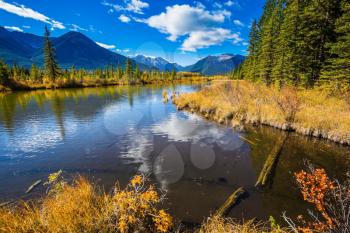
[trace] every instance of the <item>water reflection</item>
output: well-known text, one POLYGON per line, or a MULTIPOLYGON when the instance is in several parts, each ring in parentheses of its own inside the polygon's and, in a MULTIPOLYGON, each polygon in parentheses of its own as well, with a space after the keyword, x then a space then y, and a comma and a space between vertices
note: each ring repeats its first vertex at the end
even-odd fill
POLYGON ((62 169, 69 175, 79 173, 91 177, 107 189, 118 179, 121 185, 125 185, 131 176, 140 171, 148 174, 158 186, 168 192, 166 206, 176 216, 186 221, 200 222, 220 205, 234 189, 243 186, 249 191, 249 197, 231 211, 230 216, 247 218, 256 217, 262 219, 269 215, 280 216, 285 209, 291 215, 299 213, 305 206, 298 194, 292 179, 292 173, 302 168, 304 158, 325 168, 332 176, 341 177, 350 166, 350 153, 348 149, 327 142, 310 139, 293 134, 285 146, 278 164, 274 181, 271 187, 261 192, 254 188, 255 181, 277 137, 281 136, 281 132, 270 128, 261 127, 249 129, 245 132, 236 132, 229 128, 209 122, 193 114, 178 112, 172 103, 162 103, 162 92, 165 88, 169 94, 173 91, 183 92, 196 90, 200 86, 183 86, 161 87, 157 86, 137 87, 116 87, 57 90, 47 90, 0 95, 0 201, 20 196, 33 181, 47 177, 49 173, 62 169), (248 144, 242 140, 241 136, 256 144, 248 144))

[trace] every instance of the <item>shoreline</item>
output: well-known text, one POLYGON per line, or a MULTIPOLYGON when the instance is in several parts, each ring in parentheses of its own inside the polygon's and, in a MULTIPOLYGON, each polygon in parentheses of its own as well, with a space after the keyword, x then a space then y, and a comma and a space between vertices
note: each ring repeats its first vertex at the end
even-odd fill
POLYGON ((316 130, 309 128, 301 128, 303 127, 298 128, 297 124, 288 124, 286 123, 282 124, 270 122, 263 122, 257 121, 253 119, 244 120, 227 117, 225 118, 217 118, 215 111, 202 111, 198 108, 182 107, 180 108, 174 103, 179 111, 185 111, 189 112, 194 113, 210 121, 223 125, 234 128, 240 127, 246 124, 251 124, 252 126, 259 125, 270 127, 284 131, 289 132, 293 132, 303 136, 311 137, 324 140, 328 140, 334 143, 339 144, 343 146, 350 146, 350 140, 340 140, 336 137, 332 137, 332 135, 328 136, 327 133, 323 134, 322 130, 316 130))
MULTIPOLYGON (((198 114, 206 119, 213 121, 220 124, 225 124, 230 127, 234 128, 241 127, 246 124, 255 125, 261 125, 275 128, 280 130, 292 132, 305 136, 326 140, 345 146, 350 146, 350 133, 338 132, 334 129, 325 130, 325 129, 314 127, 307 127, 303 126, 303 122, 287 123, 289 122, 278 119, 273 120, 266 117, 262 117, 248 111, 243 113, 232 109, 228 109, 227 106, 223 107, 214 105, 210 106, 205 106, 195 95, 201 94, 207 98, 211 98, 210 95, 206 95, 205 90, 200 90, 200 91, 188 94, 181 94, 173 98, 173 103, 177 108, 180 111, 184 110, 189 112, 198 114)), ((208 89, 212 88, 211 85, 208 89)))
POLYGON ((6 94, 20 92, 27 92, 41 90, 57 90, 64 89, 85 88, 96 88, 101 87, 122 86, 138 86, 157 85, 161 85, 182 84, 192 84, 209 82, 211 80, 208 78, 204 77, 200 80, 185 80, 163 81, 148 82, 140 83, 132 83, 132 84, 125 82, 116 83, 98 84, 91 84, 71 85, 56 86, 51 85, 49 86, 45 86, 44 84, 36 86, 22 86, 18 88, 12 89, 8 87, 2 86, 0 86, 0 94, 6 94))

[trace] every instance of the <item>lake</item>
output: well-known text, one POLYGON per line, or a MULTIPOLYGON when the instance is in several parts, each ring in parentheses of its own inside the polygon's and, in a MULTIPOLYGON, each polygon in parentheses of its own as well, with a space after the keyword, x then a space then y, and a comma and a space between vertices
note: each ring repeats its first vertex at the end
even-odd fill
MULTIPOLYGON (((230 211, 229 216, 246 219, 255 218, 265 220, 271 215, 279 219, 283 211, 292 217, 298 214, 305 214, 308 207, 302 200, 293 177, 293 173, 302 169, 306 160, 324 168, 333 177, 343 179, 350 167, 350 155, 349 148, 322 140, 291 134, 283 149, 274 174, 273 182, 263 190, 257 190, 254 185, 262 167, 277 138, 282 136, 284 132, 268 127, 250 127, 242 132, 229 127, 208 121, 194 114, 178 111, 171 102, 162 103, 162 91, 191 92, 199 89, 203 85, 178 85, 176 86, 128 86, 97 88, 50 90, 12 93, 0 96, 0 201, 8 201, 22 196, 28 187, 38 179, 45 179, 49 174, 62 169, 68 179, 78 174, 87 176, 95 183, 103 186, 108 192, 116 181, 123 187, 134 174, 141 172, 147 174, 154 183, 165 193, 167 198, 164 205, 174 216, 186 222, 200 222, 218 208, 234 190, 242 185, 249 193, 230 211)), ((39 187, 27 198, 37 198, 44 193, 44 187, 39 187)))

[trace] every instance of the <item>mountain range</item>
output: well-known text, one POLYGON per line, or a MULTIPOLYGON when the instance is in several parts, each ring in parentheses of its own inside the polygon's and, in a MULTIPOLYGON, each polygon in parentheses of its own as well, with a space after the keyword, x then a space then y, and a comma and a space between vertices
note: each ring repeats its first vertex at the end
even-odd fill
POLYGON ((225 74, 231 72, 234 68, 238 66, 244 61, 245 57, 241 55, 227 54, 221 54, 223 55, 213 56, 215 55, 208 56, 200 60, 194 64, 184 68, 184 72, 185 71, 200 73, 206 75, 212 75, 225 74))
MULTIPOLYGON (((128 57, 122 55, 101 47, 92 40, 83 34, 78 32, 69 32, 57 37, 51 37, 51 40, 56 50, 56 57, 60 66, 64 68, 69 68, 74 65, 77 68, 94 69, 119 64, 124 66, 128 57)), ((28 33, 7 30, 0 26, 0 59, 11 65, 16 64, 21 66, 30 67, 33 63, 42 67, 44 58, 43 53, 43 37, 28 33)), ((163 58, 159 57, 148 57, 141 54, 131 58, 134 65, 138 64, 141 70, 180 71, 197 72, 206 75, 224 74, 230 72, 238 65, 242 63, 245 57, 241 55, 225 54, 215 56, 208 56, 189 66, 184 67, 178 64, 170 62, 163 58)))
POLYGON ((184 69, 186 67, 183 67, 180 65, 176 63, 172 63, 161 57, 150 57, 142 55, 138 55, 134 57, 131 58, 134 59, 136 62, 141 63, 147 65, 150 67, 154 67, 161 71, 174 71, 172 70, 180 71, 184 69))

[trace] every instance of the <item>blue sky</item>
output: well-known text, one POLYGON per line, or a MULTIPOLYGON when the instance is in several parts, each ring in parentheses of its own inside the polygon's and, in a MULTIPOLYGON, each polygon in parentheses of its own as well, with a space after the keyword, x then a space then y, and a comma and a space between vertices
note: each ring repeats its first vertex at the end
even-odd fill
POLYGON ((39 35, 43 35, 43 27, 46 23, 51 29, 53 36, 59 36, 71 30, 83 33, 102 46, 124 55, 131 56, 142 54, 149 56, 160 56, 172 62, 176 62, 182 65, 189 65, 206 56, 224 53, 245 54, 249 32, 249 27, 253 19, 259 17, 265 0, 207 0, 195 1, 173 0, 41 0, 18 0, 14 1, 0 0, 0 25, 13 30, 18 30, 39 35))

